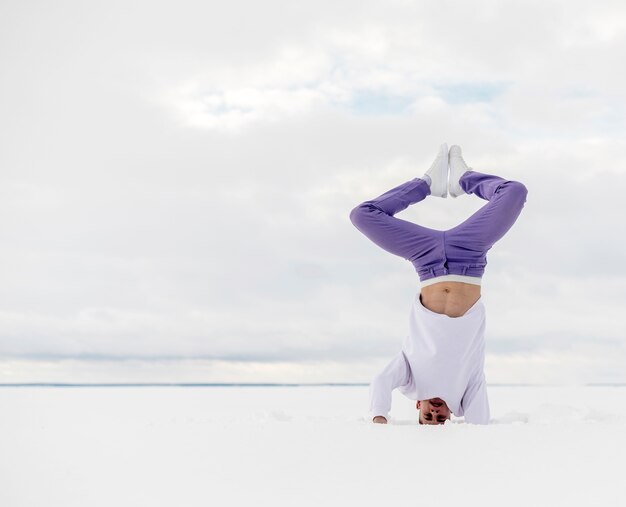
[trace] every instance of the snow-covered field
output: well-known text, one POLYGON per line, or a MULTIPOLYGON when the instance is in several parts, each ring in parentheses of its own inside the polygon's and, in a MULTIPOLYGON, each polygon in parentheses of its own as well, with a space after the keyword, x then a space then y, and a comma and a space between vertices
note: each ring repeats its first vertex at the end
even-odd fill
POLYGON ((395 392, 391 425, 372 425, 367 418, 367 387, 302 387, 129 387, 33 388, 5 387, 0 389, 0 505, 4 507, 191 506, 451 505, 536 506, 575 505, 626 506, 625 454, 626 450, 626 387, 489 387, 493 424, 475 427, 456 421, 439 427, 417 426, 414 404, 395 392))

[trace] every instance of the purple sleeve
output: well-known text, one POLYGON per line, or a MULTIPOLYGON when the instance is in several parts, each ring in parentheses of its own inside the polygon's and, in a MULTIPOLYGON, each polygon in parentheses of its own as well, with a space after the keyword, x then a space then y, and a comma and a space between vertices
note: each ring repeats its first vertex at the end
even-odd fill
POLYGON ((370 395, 370 413, 371 417, 382 416, 388 419, 388 414, 391 408, 392 392, 395 388, 407 385, 411 379, 410 369, 404 353, 401 351, 389 362, 383 370, 374 377, 370 385, 369 393, 370 395))

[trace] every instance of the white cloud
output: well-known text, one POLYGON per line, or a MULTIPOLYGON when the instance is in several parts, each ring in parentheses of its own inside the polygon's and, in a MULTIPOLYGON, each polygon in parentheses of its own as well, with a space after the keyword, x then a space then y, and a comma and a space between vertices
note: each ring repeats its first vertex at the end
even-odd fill
POLYGON ((241 87, 204 92, 198 91, 201 87, 197 82, 181 86, 167 94, 163 101, 174 108, 185 126, 238 132, 241 128, 258 121, 278 121, 284 118, 312 111, 318 106, 325 106, 329 100, 323 90, 301 87, 295 89, 273 88, 241 87))
MULTIPOLYGON (((293 373, 299 360, 323 362, 382 361, 401 343, 409 302, 418 285, 413 266, 374 247, 353 228, 347 217, 351 207, 425 171, 440 141, 461 144, 471 167, 525 182, 530 197, 518 223, 490 254, 485 286, 495 356, 504 363, 517 354, 550 355, 566 334, 576 335, 573 362, 584 357, 585 344, 595 340, 594 361, 611 357, 613 345, 621 343, 625 243, 619 233, 624 212, 624 74, 616 63, 625 59, 625 11, 620 3, 572 4, 565 12, 559 2, 469 4, 457 2, 442 19, 440 6, 426 2, 312 3, 281 7, 243 2, 217 8, 209 4, 156 2, 148 14, 133 6, 110 4, 86 12, 70 4, 29 11, 15 6, 0 16, 2 76, 0 80, 2 184, 0 188, 1 281, 0 355, 22 361, 35 357, 229 358, 288 363, 293 373), (65 21, 71 11, 81 23, 65 21)), ((427 200, 400 215, 435 228, 450 228, 485 203, 470 197, 456 200, 427 200)), ((529 369, 519 368, 509 381, 523 380, 529 369)), ((596 368, 580 359, 580 368, 596 368)))

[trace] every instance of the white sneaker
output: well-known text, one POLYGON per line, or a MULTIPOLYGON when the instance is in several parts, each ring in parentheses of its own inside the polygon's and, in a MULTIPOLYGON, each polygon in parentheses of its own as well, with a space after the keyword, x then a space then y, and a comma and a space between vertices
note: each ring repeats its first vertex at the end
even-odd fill
POLYGON ((464 173, 471 170, 465 162, 462 156, 461 148, 457 145, 450 146, 449 155, 449 169, 450 167, 449 185, 448 190, 450 195, 454 198, 466 193, 460 185, 459 180, 464 173))
POLYGON ((424 179, 429 183, 431 194, 429 195, 445 198, 447 197, 448 189, 448 147, 446 143, 443 143, 440 147, 436 158, 428 171, 424 174, 424 179))

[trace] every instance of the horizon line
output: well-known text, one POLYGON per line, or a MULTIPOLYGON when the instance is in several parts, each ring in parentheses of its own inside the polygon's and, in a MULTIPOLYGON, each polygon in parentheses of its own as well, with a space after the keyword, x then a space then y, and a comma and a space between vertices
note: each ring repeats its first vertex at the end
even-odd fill
MULTIPOLYGON (((362 387, 369 386, 369 383, 331 382, 309 383, 294 383, 290 382, 280 383, 265 383, 261 382, 257 383, 243 382, 214 382, 210 383, 196 382, 96 382, 92 383, 78 382, 17 382, 13 383, 0 383, 0 388, 3 387, 362 387)), ((618 382, 614 383, 595 383, 573 384, 497 383, 487 384, 488 387, 626 387, 626 382, 618 382)))

